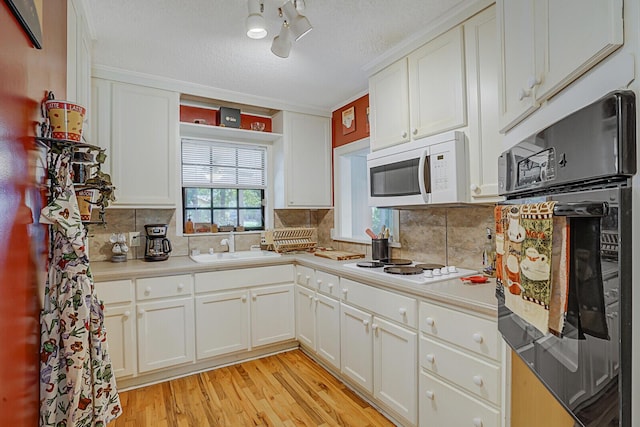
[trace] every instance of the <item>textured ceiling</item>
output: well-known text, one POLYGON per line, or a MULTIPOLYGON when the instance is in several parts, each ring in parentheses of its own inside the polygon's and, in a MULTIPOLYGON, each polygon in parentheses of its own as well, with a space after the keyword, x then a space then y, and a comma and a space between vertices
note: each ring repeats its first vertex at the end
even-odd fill
POLYGON ((283 4, 283 0, 265 0, 265 17, 269 34, 263 40, 251 40, 244 34, 248 3, 243 0, 88 0, 89 20, 94 36, 93 63, 189 82, 264 98, 295 106, 305 106, 329 111, 367 88, 367 76, 363 68, 385 52, 419 33, 424 33, 440 17, 474 1, 470 0, 306 0, 304 13, 313 25, 313 30, 293 45, 290 56, 284 60, 270 53, 271 40, 279 31, 282 22, 276 9, 283 4))

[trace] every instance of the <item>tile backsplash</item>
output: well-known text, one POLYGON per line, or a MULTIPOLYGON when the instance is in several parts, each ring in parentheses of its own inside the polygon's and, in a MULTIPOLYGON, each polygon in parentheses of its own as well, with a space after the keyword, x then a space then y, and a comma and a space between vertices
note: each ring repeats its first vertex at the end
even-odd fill
MULTIPOLYGON (((493 206, 466 205, 461 207, 434 207, 422 209, 400 211, 400 248, 392 248, 392 257, 407 258, 424 262, 439 263, 475 269, 482 269, 482 252, 486 238, 486 228, 493 230, 493 206)), ((176 236, 175 209, 107 209, 105 217, 106 225, 90 225, 89 230, 89 253, 91 261, 107 261, 111 259, 111 244, 109 240, 112 233, 126 233, 128 242, 128 233, 136 231, 145 236, 144 224, 156 223, 169 224, 168 237, 173 247, 172 256, 185 256, 195 249, 205 252, 212 248, 218 253, 227 249, 219 243, 228 234, 176 236)), ((365 253, 368 258, 372 255, 370 245, 331 240, 331 232, 334 222, 333 209, 284 209, 274 211, 274 227, 308 227, 317 229, 316 237, 319 246, 330 247, 340 250, 365 253)), ((235 235, 236 250, 247 250, 253 245, 260 244, 260 233, 244 233, 235 235)), ((145 240, 143 236, 140 247, 130 248, 127 259, 139 259, 144 257, 144 246, 145 240)))

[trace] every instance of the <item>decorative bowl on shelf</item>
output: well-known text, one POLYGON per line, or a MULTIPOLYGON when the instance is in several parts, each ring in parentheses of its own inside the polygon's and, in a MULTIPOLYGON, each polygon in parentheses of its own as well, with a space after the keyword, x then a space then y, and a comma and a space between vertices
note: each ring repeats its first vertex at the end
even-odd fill
POLYGON ((261 122, 252 122, 250 126, 251 126, 251 130, 258 131, 264 131, 265 127, 265 123, 261 122))

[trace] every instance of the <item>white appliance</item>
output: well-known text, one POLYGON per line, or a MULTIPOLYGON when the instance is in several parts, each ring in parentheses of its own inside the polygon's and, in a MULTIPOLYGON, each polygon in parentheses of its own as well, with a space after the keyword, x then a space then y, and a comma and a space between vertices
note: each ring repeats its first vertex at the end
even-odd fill
MULTIPOLYGON (((468 269, 460 268, 453 266, 444 266, 440 268, 428 269, 424 270, 422 274, 394 274, 386 272, 384 267, 371 268, 365 267, 359 267, 357 263, 347 263, 342 266, 351 269, 358 270, 359 273, 365 276, 369 276, 375 278, 382 278, 388 281, 393 281, 404 284, 411 285, 425 285, 463 277, 478 275, 478 271, 468 269)), ((410 266, 420 265, 418 262, 413 262, 410 266)))
POLYGON ((467 175, 468 165, 465 133, 457 131, 452 131, 406 143, 370 153, 367 157, 368 175, 369 205, 379 207, 414 207, 432 204, 463 203, 468 201, 467 184, 467 175))

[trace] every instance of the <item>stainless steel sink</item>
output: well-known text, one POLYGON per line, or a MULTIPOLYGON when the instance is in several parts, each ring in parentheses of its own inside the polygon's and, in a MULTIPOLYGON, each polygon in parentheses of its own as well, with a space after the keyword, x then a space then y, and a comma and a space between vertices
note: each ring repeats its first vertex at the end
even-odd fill
POLYGON ((236 252, 209 253, 194 255, 190 255, 190 257, 194 262, 205 264, 248 260, 255 259, 274 258, 282 256, 278 253, 270 251, 238 251, 236 252))

